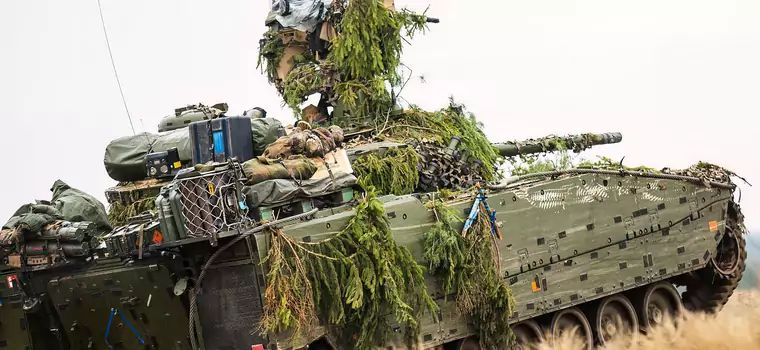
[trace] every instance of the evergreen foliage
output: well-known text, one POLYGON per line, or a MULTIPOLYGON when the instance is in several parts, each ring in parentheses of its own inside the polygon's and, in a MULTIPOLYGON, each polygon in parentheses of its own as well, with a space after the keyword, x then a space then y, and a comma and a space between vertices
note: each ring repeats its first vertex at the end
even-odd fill
POLYGON ((485 182, 498 180, 502 175, 499 170, 504 158, 498 154, 498 150, 489 141, 482 130, 482 124, 470 113, 451 98, 449 106, 434 112, 425 111, 414 105, 402 115, 395 118, 390 118, 378 127, 382 127, 374 138, 380 140, 408 143, 413 146, 402 150, 388 151, 382 158, 373 153, 358 157, 353 166, 357 174, 368 178, 368 182, 376 187, 380 194, 406 194, 414 192, 419 182, 419 169, 425 167, 420 156, 420 144, 433 144, 441 148, 445 147, 455 135, 462 140, 459 149, 467 151, 470 156, 466 162, 471 169, 475 169, 485 182), (483 166, 475 166, 474 162, 480 162, 483 166))
MULTIPOLYGON (((276 75, 277 68, 284 55, 285 45, 277 31, 270 31, 265 34, 258 65, 266 61, 268 80, 276 85, 286 104, 301 116, 300 106, 310 95, 319 92, 332 103, 341 104, 345 113, 333 117, 332 124, 347 127, 354 125, 368 125, 378 129, 377 139, 387 138, 399 142, 431 142, 444 147, 454 135, 463 138, 461 147, 470 153, 471 163, 478 160, 484 164, 478 170, 485 181, 495 181, 499 176, 497 169, 501 158, 482 132, 482 126, 473 115, 452 101, 448 107, 435 112, 426 112, 414 106, 411 111, 400 116, 389 116, 395 100, 385 84, 396 88, 403 82, 399 72, 404 36, 410 38, 427 29, 425 13, 417 14, 406 9, 396 11, 387 9, 381 0, 337 0, 332 3, 325 20, 335 28, 337 35, 330 42, 328 56, 318 59, 309 53, 299 54, 292 58, 294 67, 281 82, 276 75)), ((414 174, 420 158, 406 152, 392 155, 398 160, 407 160, 404 164, 389 161, 381 162, 374 158, 359 159, 358 172, 369 178, 380 194, 400 194, 413 192, 418 183, 418 174, 414 174), (382 179, 379 174, 396 174, 399 178, 382 179)), ((291 41, 286 45, 305 45, 291 41)))
POLYGON ((414 105, 400 117, 389 121, 379 132, 379 137, 393 140, 433 142, 442 147, 446 146, 453 136, 459 136, 462 140, 460 147, 471 154, 470 161, 478 160, 483 163, 482 174, 485 181, 493 181, 502 176, 496 171, 503 160, 498 151, 487 138, 482 130, 483 126, 472 113, 466 111, 463 105, 457 104, 451 96, 449 106, 434 112, 425 111, 414 105))
POLYGON ((572 155, 564 145, 558 145, 554 152, 541 154, 521 155, 518 157, 512 157, 507 160, 512 164, 509 170, 511 176, 519 176, 541 172, 545 172, 559 170, 565 170, 573 168, 590 168, 608 170, 621 170, 654 173, 660 173, 662 172, 649 167, 643 166, 630 167, 622 164, 622 161, 614 161, 610 158, 605 156, 598 156, 598 160, 593 161, 572 155))
POLYGON ((358 119, 369 115, 379 116, 391 108, 391 97, 385 86, 386 81, 392 86, 397 86, 401 83, 398 71, 403 45, 401 34, 403 28, 409 38, 413 37, 415 33, 426 29, 425 16, 415 14, 405 9, 400 11, 389 11, 380 0, 351 0, 346 7, 345 14, 336 26, 340 34, 332 41, 328 60, 334 62, 339 71, 342 81, 335 86, 336 94, 355 115, 351 116, 358 119))
POLYGON ((419 174, 417 169, 417 165, 419 161, 419 156, 413 148, 409 147, 403 148, 390 148, 382 157, 375 153, 370 153, 357 159, 352 165, 356 176, 364 182, 376 188, 379 194, 391 194, 400 195, 412 193, 419 182, 419 174))
POLYGON ((407 248, 397 244, 391 235, 390 226, 382 203, 378 200, 374 187, 361 184, 366 190, 364 198, 355 209, 355 215, 343 231, 328 239, 314 243, 299 242, 287 236, 280 230, 270 230, 271 247, 264 261, 270 264, 265 295, 266 300, 261 324, 262 332, 281 332, 292 329, 294 337, 306 335, 315 324, 319 322, 335 330, 339 339, 352 342, 351 348, 366 349, 383 344, 392 330, 385 317, 389 311, 401 328, 409 347, 413 348, 419 335, 420 327, 418 321, 426 310, 436 317, 437 307, 426 289, 422 267, 416 262, 407 248))
MULTIPOLYGON (((356 214, 342 232, 321 242, 311 243, 295 241, 280 230, 270 230, 271 247, 265 261, 269 261, 265 308, 261 326, 264 332, 293 332, 294 337, 306 335, 317 324, 323 324, 335 331, 338 338, 350 342, 350 348, 367 349, 381 344, 391 330, 385 316, 390 312, 403 331, 409 347, 414 347, 419 334, 421 314, 427 309, 436 319, 437 307, 426 290, 421 266, 417 264, 406 247, 400 246, 393 240, 382 203, 376 198, 377 193, 402 195, 413 192, 419 181, 418 165, 421 155, 412 147, 388 150, 382 158, 373 153, 361 157, 352 164, 366 195, 356 208, 356 214)), ((333 119, 333 123, 344 127, 369 119, 378 131, 375 138, 411 143, 434 143, 444 148, 454 135, 462 139, 461 148, 467 150, 471 159, 484 163, 480 170, 485 181, 493 181, 499 177, 497 169, 502 158, 488 140, 474 116, 452 101, 448 107, 434 112, 424 111, 415 106, 401 116, 390 116, 394 98, 385 85, 399 86, 402 80, 398 72, 403 44, 402 33, 411 38, 417 31, 424 31, 426 17, 406 10, 390 11, 378 0, 335 0, 332 7, 343 16, 327 16, 338 34, 331 42, 328 56, 319 60, 309 54, 293 56, 294 67, 281 82, 275 73, 284 53, 284 46, 276 32, 268 32, 261 54, 266 61, 268 78, 276 85, 286 104, 300 115, 299 105, 311 94, 320 92, 332 102, 343 103, 350 119, 333 119)), ((508 343, 511 336, 508 320, 513 305, 509 288, 499 276, 498 252, 487 221, 476 221, 472 235, 465 238, 452 228, 454 213, 440 206, 434 212, 439 216, 435 227, 425 236, 426 258, 442 279, 447 290, 458 291, 457 307, 476 324, 484 344, 502 345, 508 343)))
POLYGON ((300 104, 304 102, 308 96, 317 92, 323 92, 328 89, 332 85, 331 80, 332 76, 331 72, 333 68, 327 64, 320 65, 316 63, 308 61, 303 55, 292 58, 297 62, 295 67, 289 72, 287 77, 282 83, 282 94, 285 102, 297 115, 301 116, 300 104))
POLYGON ((456 211, 438 199, 430 203, 437 224, 425 234, 424 241, 425 252, 424 257, 429 264, 430 270, 438 277, 445 294, 456 293, 457 310, 468 318, 477 330, 482 347, 488 349, 504 349, 514 343, 514 336, 509 325, 509 318, 514 312, 514 299, 507 283, 500 275, 500 256, 497 243, 493 236, 485 207, 480 202, 479 215, 466 238, 455 229, 462 220, 457 217, 456 211))
MULTIPOLYGON (((324 60, 318 60, 310 54, 297 55, 293 58, 294 68, 282 81, 278 81, 277 70, 283 57, 286 46, 277 32, 271 30, 265 33, 257 67, 265 63, 267 76, 270 82, 276 85, 286 104, 292 108, 297 115, 301 114, 299 106, 309 95, 318 92, 327 92, 331 100, 340 101, 353 113, 351 117, 356 120, 370 116, 384 115, 392 105, 392 98, 386 87, 386 81, 392 86, 397 86, 400 82, 398 68, 403 47, 402 31, 410 39, 415 33, 426 29, 426 17, 407 10, 389 11, 380 0, 335 0, 330 11, 341 10, 343 16, 333 16, 331 12, 326 19, 336 30, 338 35, 330 41, 330 52, 324 60)), ((304 45, 291 42, 286 45, 304 45)))
POLYGON ((435 224, 424 236, 425 251, 423 257, 429 265, 429 270, 439 278, 439 283, 445 294, 454 293, 464 282, 463 278, 468 276, 463 276, 465 257, 465 252, 467 240, 453 227, 464 222, 458 217, 455 208, 446 205, 443 201, 437 200, 428 203, 432 210, 435 220, 435 224))
POLYGON ((269 30, 264 33, 262 41, 265 44, 260 48, 257 65, 257 68, 261 67, 262 63, 265 63, 266 75, 270 83, 275 84, 278 78, 277 71, 280 62, 284 56, 285 46, 277 31, 269 30))
POLYGON ((156 197, 146 197, 138 200, 130 204, 125 205, 120 202, 109 203, 108 220, 113 227, 123 226, 127 224, 127 219, 147 211, 156 211, 155 203, 156 197))
POLYGON ((401 82, 397 70, 400 63, 402 48, 401 30, 406 28, 406 35, 411 38, 417 30, 425 31, 425 15, 417 15, 405 9, 397 12, 386 9, 382 1, 376 0, 351 0, 346 7, 345 13, 337 26, 340 33, 338 37, 333 41, 328 58, 338 66, 342 77, 346 80, 355 80, 366 81, 385 77, 393 86, 401 82))
POLYGON ((582 168, 596 168, 610 170, 621 170, 634 171, 654 173, 661 173, 661 172, 652 168, 644 166, 629 167, 622 164, 622 161, 614 161, 608 157, 602 156, 598 156, 598 160, 594 162, 586 160, 581 160, 577 163, 577 167, 582 168))
POLYGON ((534 173, 558 170, 564 170, 573 167, 574 158, 563 143, 555 143, 552 148, 554 151, 550 153, 521 155, 515 157, 511 157, 507 160, 511 163, 510 175, 515 176, 519 176, 534 173))

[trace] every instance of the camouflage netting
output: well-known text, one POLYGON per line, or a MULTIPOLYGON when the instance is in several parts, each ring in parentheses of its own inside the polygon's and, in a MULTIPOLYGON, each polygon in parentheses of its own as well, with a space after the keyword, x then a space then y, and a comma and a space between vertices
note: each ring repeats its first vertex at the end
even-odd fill
POLYGON ((502 175, 498 170, 503 160, 482 131, 482 126, 471 113, 467 112, 463 106, 456 103, 451 99, 449 107, 433 112, 429 112, 413 106, 401 116, 391 118, 379 125, 377 134, 369 139, 353 141, 347 147, 363 143, 386 141, 406 143, 412 146, 413 154, 405 150, 389 152, 382 156, 382 162, 377 155, 369 154, 361 157, 352 165, 357 174, 369 177, 369 183, 376 187, 380 194, 407 194, 416 191, 433 191, 444 188, 459 190, 470 188, 476 184, 499 179, 502 175), (456 138, 462 142, 448 156, 446 148, 456 138), (391 174, 392 179, 382 179, 378 174, 391 174))
POLYGON ((731 181, 731 176, 736 177, 748 184, 747 180, 732 171, 711 163, 701 161, 689 167, 689 168, 677 170, 663 169, 662 172, 694 177, 698 178, 705 182, 711 181, 727 183, 731 181))
MULTIPOLYGON (((421 173, 425 173, 431 163, 436 163, 440 169, 443 165, 448 165, 448 174, 434 173, 430 175, 437 179, 447 175, 450 180, 457 179, 465 186, 439 186, 442 188, 466 189, 472 186, 477 182, 494 181, 502 176, 498 171, 502 158, 483 132, 482 127, 473 114, 466 111, 465 107, 451 99, 448 107, 434 112, 429 112, 413 106, 401 116, 388 121, 381 124, 376 139, 411 143, 421 159, 419 163, 413 163, 421 173), (461 141, 448 163, 440 158, 433 159, 434 152, 445 149, 455 137, 461 141), (461 169, 470 169, 470 174, 459 174, 460 178, 451 174, 461 169), (473 175, 466 180, 462 182, 464 175, 473 175)), ((425 190, 437 190, 438 186, 434 186, 425 190)))

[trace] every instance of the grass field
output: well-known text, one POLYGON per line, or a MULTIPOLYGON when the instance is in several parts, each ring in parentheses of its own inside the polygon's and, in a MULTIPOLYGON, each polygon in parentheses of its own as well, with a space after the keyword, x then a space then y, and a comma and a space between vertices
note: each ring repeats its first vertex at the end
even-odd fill
MULTIPOLYGON (((751 234, 746 236, 748 253, 747 266, 741 283, 721 312, 716 315, 694 314, 686 314, 682 320, 678 320, 679 326, 675 327, 672 323, 653 330, 647 334, 640 334, 633 338, 624 339, 620 343, 608 345, 601 349, 610 350, 634 350, 653 349, 676 350, 695 350, 699 349, 730 350, 760 349, 760 277, 758 273, 760 269, 760 237, 751 234)), ((548 344, 540 344, 537 350, 547 350, 551 349, 566 350, 584 349, 582 345, 578 340, 567 337, 558 341, 553 347, 548 344)), ((752 230, 749 232, 760 232, 760 230, 752 230)))
MULTIPOLYGON (((704 349, 719 350, 729 350, 760 349, 760 290, 737 290, 723 309, 718 315, 710 316, 703 314, 686 314, 677 327, 670 324, 654 330, 646 335, 640 335, 632 343, 629 338, 617 344, 611 344, 603 348, 610 350, 641 350, 645 349, 690 350, 704 349)), ((541 344, 538 349, 543 350, 554 349, 569 350, 582 349, 580 343, 571 338, 561 339, 554 347, 547 344, 541 344)))

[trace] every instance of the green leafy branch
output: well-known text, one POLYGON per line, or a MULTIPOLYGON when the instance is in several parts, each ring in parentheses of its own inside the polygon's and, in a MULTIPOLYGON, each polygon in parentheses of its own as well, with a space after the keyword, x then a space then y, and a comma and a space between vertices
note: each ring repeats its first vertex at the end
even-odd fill
POLYGON ((473 114, 467 111, 462 105, 457 104, 451 96, 448 107, 432 112, 426 111, 416 106, 412 106, 401 116, 390 120, 386 127, 379 131, 379 137, 390 140, 407 141, 412 140, 424 142, 433 142, 443 147, 455 136, 459 137, 462 141, 460 147, 469 154, 468 163, 482 162, 481 174, 486 181, 494 181, 502 176, 497 170, 503 161, 503 157, 499 155, 497 150, 488 139, 482 129, 482 125, 473 114))
POLYGON ((499 249, 492 233, 489 219, 484 206, 480 202, 479 215, 466 238, 455 229, 462 221, 457 215, 455 210, 439 199, 428 203, 436 220, 436 225, 424 235, 425 258, 432 273, 439 278, 439 282, 446 294, 456 293, 457 308, 461 314, 469 318, 476 330, 483 348, 506 348, 514 343, 514 336, 509 325, 509 317, 513 314, 515 302, 508 284, 501 278, 499 249))
POLYGON ((320 322, 335 330, 339 339, 350 342, 355 349, 370 349, 385 342, 392 329, 384 317, 392 316, 401 327, 408 345, 413 348, 420 331, 419 319, 425 310, 435 316, 438 309, 426 289, 422 267, 416 262, 407 248, 399 245, 392 239, 390 227, 382 202, 378 200, 374 187, 364 185, 367 192, 355 209, 355 214, 343 231, 328 239, 317 243, 299 242, 279 230, 271 230, 270 235, 271 246, 265 261, 269 263, 265 296, 266 300, 261 325, 262 332, 281 332, 292 329, 294 337, 308 335, 312 326, 320 322))
POLYGON ((401 195, 413 192, 419 181, 419 174, 417 169, 417 165, 419 161, 419 156, 413 148, 409 147, 403 148, 390 148, 382 157, 375 153, 370 153, 358 158, 352 165, 354 171, 358 178, 376 188, 380 194, 390 194, 401 195))

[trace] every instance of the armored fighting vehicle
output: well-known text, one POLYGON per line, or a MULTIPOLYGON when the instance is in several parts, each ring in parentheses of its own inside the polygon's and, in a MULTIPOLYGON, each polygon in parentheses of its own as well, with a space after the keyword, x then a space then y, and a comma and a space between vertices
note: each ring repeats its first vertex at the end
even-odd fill
POLYGON ((395 100, 367 93, 355 94, 362 107, 346 99, 352 87, 372 79, 370 75, 353 76, 328 56, 342 45, 335 35, 376 34, 378 25, 360 32, 363 18, 419 25, 437 20, 393 11, 392 1, 277 1, 267 22, 270 29, 261 49, 271 62, 266 68, 290 106, 302 100, 288 89, 321 92, 320 106, 301 110, 302 120, 286 127, 259 108, 228 116, 226 104, 185 106, 163 120, 157 134, 145 133, 117 139, 107 146, 104 165, 118 185, 106 191, 109 208, 60 180, 51 189, 53 198, 22 205, 0 232, 6 288, 0 289, 0 346, 16 349, 412 349, 521 349, 573 330, 589 349, 623 336, 648 330, 685 310, 719 312, 742 278, 746 257, 743 220, 730 171, 702 162, 684 170, 632 168, 606 161, 563 166, 532 166, 505 177, 497 173, 504 158, 580 150, 623 141, 620 133, 569 135, 491 144, 474 118, 456 103, 436 112, 399 108, 395 100), (313 67, 342 76, 301 90, 313 67), (357 17, 359 5, 373 16, 357 17), (350 87, 329 84, 351 81, 350 87))
MULTIPOLYGON (((49 349, 136 348, 208 349, 273 348, 352 348, 361 341, 373 348, 407 348, 402 335, 413 330, 420 348, 478 349, 484 337, 501 337, 481 328, 477 322, 494 322, 465 315, 458 293, 467 292, 466 286, 446 291, 440 275, 441 260, 432 263, 427 249, 445 215, 436 202, 444 205, 462 220, 479 211, 473 203, 486 202, 480 217, 492 222, 483 235, 476 234, 477 221, 450 221, 457 237, 490 238, 496 248, 497 278, 508 291, 503 303, 483 305, 509 314, 491 316, 514 334, 512 345, 520 346, 541 339, 545 331, 555 335, 575 325, 590 348, 625 333, 648 329, 683 309, 719 311, 741 279, 746 256, 742 214, 733 196, 735 187, 725 171, 702 164, 685 171, 650 172, 621 169, 574 168, 516 176, 442 198, 440 192, 371 196, 336 154, 329 173, 324 165, 313 168, 312 177, 267 179, 250 184, 257 175, 244 161, 213 163, 179 175, 163 187, 156 200, 158 212, 131 218, 129 223, 101 236, 92 251, 37 266, 14 266, 5 274, 8 288, 3 291, 3 341, 15 348, 49 349), (362 277, 358 306, 346 283, 359 261, 335 263, 342 250, 378 263, 386 258, 403 266, 408 256, 421 270, 394 277, 375 264, 376 278, 362 277), (387 326, 390 336, 363 338, 363 317, 376 322, 374 331, 387 326), (278 271, 300 282, 310 281, 313 295, 280 295, 297 292, 278 271), (320 310, 308 332, 304 315, 282 316, 290 311, 310 309, 320 310), (289 270, 300 255, 307 280, 289 270), (278 317, 289 317, 276 332, 260 332, 280 322, 278 317), (404 304, 422 308, 405 310, 416 319, 403 320, 404 304), (320 290, 338 289, 336 300, 327 292, 315 301, 320 290), (345 321, 325 317, 334 313, 344 314, 345 321), (401 302, 388 297, 395 287, 401 302), (390 256, 378 249, 395 249, 395 256, 390 256), (316 262, 328 267, 321 271, 310 264, 316 262), (305 336, 292 337, 297 327, 305 336), (382 241, 384 231, 393 240, 382 241), (421 267, 434 267, 423 274, 421 267)), ((533 153, 564 145, 570 148, 585 139, 592 145, 620 142, 621 133, 557 137, 494 145, 502 155, 533 153)))

